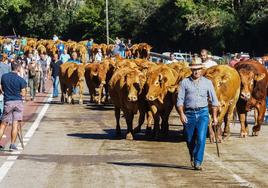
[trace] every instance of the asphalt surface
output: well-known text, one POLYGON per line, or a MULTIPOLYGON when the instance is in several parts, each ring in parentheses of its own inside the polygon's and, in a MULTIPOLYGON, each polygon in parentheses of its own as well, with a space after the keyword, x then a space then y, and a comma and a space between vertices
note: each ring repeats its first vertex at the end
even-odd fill
MULTIPOLYGON (((23 128, 24 136, 30 128, 41 113, 44 106, 48 107, 40 123, 32 137, 27 137, 25 149, 17 153, 5 151, 0 153, 0 176, 5 165, 12 163, 0 182, 0 187, 6 187, 10 188, 17 187, 27 188, 32 187, 104 187, 174 187, 268 187, 267 175, 268 171, 268 127, 264 124, 259 137, 239 138, 239 124, 232 125, 231 130, 232 134, 229 140, 219 144, 221 157, 217 157, 215 144, 210 144, 207 139, 207 144, 203 171, 194 171, 190 165, 188 152, 182 134, 182 126, 174 109, 170 118, 171 130, 168 139, 156 141, 145 136, 144 131, 136 136, 134 141, 128 141, 123 138, 118 140, 115 136, 115 120, 113 114, 113 107, 109 105, 105 106, 88 103, 87 95, 83 105, 61 105, 58 97, 51 102, 41 101, 34 102, 40 107, 34 112, 33 118, 27 122, 23 128)), ((123 136, 126 128, 125 120, 121 118, 123 136)))

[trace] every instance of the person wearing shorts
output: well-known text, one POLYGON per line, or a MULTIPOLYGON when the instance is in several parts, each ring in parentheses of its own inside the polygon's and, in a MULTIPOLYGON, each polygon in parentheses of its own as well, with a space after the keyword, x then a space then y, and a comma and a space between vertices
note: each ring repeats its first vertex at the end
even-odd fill
MULTIPOLYGON (((12 62, 11 67, 12 71, 3 75, 1 81, 1 90, 4 96, 4 109, 1 123, 0 128, 0 139, 2 139, 6 126, 12 126, 11 135, 11 143, 9 147, 9 151, 17 150, 17 148, 15 144, 18 132, 18 124, 22 122, 23 116, 23 101, 22 97, 25 97, 27 84, 25 80, 18 75, 20 70, 21 70, 21 64, 17 62, 12 62)), ((4 146, 0 146, 0 150, 4 148, 4 146)))

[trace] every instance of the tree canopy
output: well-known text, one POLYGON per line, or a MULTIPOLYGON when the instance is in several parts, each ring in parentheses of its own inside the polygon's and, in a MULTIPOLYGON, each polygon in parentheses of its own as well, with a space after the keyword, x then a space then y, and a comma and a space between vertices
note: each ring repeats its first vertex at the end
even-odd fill
MULTIPOLYGON (((198 52, 202 48, 206 48, 215 53, 244 51, 252 53, 252 55, 261 55, 268 52, 267 38, 268 28, 268 0, 159 0, 109 0, 109 18, 110 38, 113 39, 117 36, 125 39, 130 38, 137 42, 147 42, 151 44, 155 51, 179 50, 184 51, 198 52)), ((14 33, 25 36, 41 38, 50 38, 56 33, 62 39, 82 40, 93 38, 98 42, 106 42, 105 0, 0 0, 0 35, 10 35, 14 33)))

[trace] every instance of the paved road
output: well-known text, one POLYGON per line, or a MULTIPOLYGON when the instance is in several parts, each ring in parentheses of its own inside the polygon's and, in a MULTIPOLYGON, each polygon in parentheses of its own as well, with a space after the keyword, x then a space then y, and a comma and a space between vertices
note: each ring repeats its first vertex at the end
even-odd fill
MULTIPOLYGON (((150 140, 142 133, 137 136, 135 141, 128 141, 124 139, 115 139, 113 106, 102 106, 91 104, 77 105, 62 105, 58 103, 58 99, 54 99, 45 113, 47 106, 46 102, 35 102, 40 106, 36 114, 44 113, 44 117, 38 116, 36 122, 30 121, 24 127, 25 135, 32 125, 39 126, 33 136, 25 139, 27 144, 24 150, 17 153, 2 152, 0 158, 0 178, 3 177, 0 183, 0 187, 65 187, 136 187, 234 187, 268 187, 268 181, 266 177, 268 173, 268 127, 263 125, 260 137, 249 137, 245 139, 239 138, 239 126, 232 127, 232 135, 230 139, 220 145, 221 159, 217 158, 214 144, 207 144, 204 166, 205 170, 201 172, 195 171, 190 167, 188 152, 181 133, 182 127, 178 125, 178 117, 174 110, 170 118, 171 129, 169 139, 161 141, 150 140), (3 169, 8 172, 3 174, 3 169), (37 123, 39 118, 41 122, 37 123)), ((122 128, 126 127, 122 118, 122 128)))

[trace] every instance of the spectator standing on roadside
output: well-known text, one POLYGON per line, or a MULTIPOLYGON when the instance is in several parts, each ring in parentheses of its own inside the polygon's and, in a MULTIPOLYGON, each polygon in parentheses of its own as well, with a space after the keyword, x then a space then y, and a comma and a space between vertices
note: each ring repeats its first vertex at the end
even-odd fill
MULTIPOLYGON (((9 147, 9 151, 17 150, 17 148, 15 144, 18 132, 18 125, 23 119, 23 103, 22 99, 26 94, 26 90, 27 84, 25 80, 19 76, 18 75, 19 72, 21 67, 20 63, 14 62, 11 65, 12 71, 3 75, 1 81, 1 89, 4 94, 4 112, 2 117, 2 121, 0 127, 0 141, 7 125, 11 125, 12 126, 11 135, 11 143, 9 147)), ((4 146, 0 146, 1 149, 4 149, 4 146)))
POLYGON ((233 67, 239 62, 240 62, 241 55, 238 53, 236 53, 234 57, 230 62, 229 64, 232 68, 233 67))
POLYGON ((50 65, 51 78, 53 83, 53 98, 58 97, 58 92, 59 80, 60 66, 63 62, 62 61, 58 59, 58 54, 54 54, 52 63, 50 65))
POLYGON ((116 45, 119 45, 121 41, 117 36, 115 40, 116 41, 114 41, 116 45))
POLYGON ((17 40, 16 39, 14 46, 14 52, 16 55, 17 57, 19 54, 20 50, 20 46, 17 40))
POLYGON ((53 36, 53 41, 56 42, 57 42, 59 38, 58 37, 55 33, 53 36))
POLYGON ((95 62, 101 62, 103 57, 102 54, 102 53, 101 49, 98 49, 98 51, 96 55, 95 56, 95 62))
POLYGON ((175 57, 174 53, 170 53, 170 60, 168 60, 166 64, 170 64, 173 63, 178 62, 177 58, 176 60, 175 57))
POLYGON ((90 61, 91 55, 91 51, 94 41, 92 37, 87 43, 86 45, 89 59, 90 61))
POLYGON ((128 42, 126 46, 126 52, 125 50, 126 56, 126 58, 131 59, 132 59, 131 48, 132 46, 131 39, 128 39, 128 42))
POLYGON ((27 44, 27 40, 24 36, 21 40, 21 45, 22 51, 24 48, 27 44))
POLYGON ((68 62, 72 62, 78 64, 82 63, 79 61, 79 60, 76 52, 73 52, 70 59, 69 58, 68 62))
POLYGON ((41 54, 40 57, 40 61, 39 59, 38 63, 41 68, 40 75, 40 87, 39 91, 43 92, 43 93, 47 92, 45 90, 45 83, 47 79, 48 73, 48 65, 47 60, 45 56, 45 54, 41 54))
POLYGON ((201 59, 203 64, 205 68, 209 68, 216 65, 218 64, 210 58, 209 57, 208 51, 206 49, 202 49, 200 55, 201 53, 201 59))
POLYGON ((34 60, 30 62, 28 66, 28 82, 30 89, 30 96, 32 101, 36 100, 35 99, 36 91, 38 87, 39 71, 39 66, 36 62, 35 60, 34 60))
POLYGON ((59 57, 62 53, 63 54, 65 47, 62 41, 60 41, 60 42, 57 46, 59 57))
POLYGON ((121 42, 119 44, 119 48, 120 56, 123 58, 125 58, 125 54, 126 46, 123 39, 121 39, 121 42))
MULTIPOLYGON (((3 75, 10 72, 11 70, 10 66, 8 64, 7 58, 7 54, 3 54, 3 55, 0 61, 0 82, 1 84, 1 79, 3 75)), ((3 94, 0 94, 0 120, 3 114, 4 104, 4 98, 3 94)))
POLYGON ((67 62, 70 58, 70 56, 67 52, 67 49, 64 49, 64 53, 60 55, 60 59, 63 63, 67 62))

